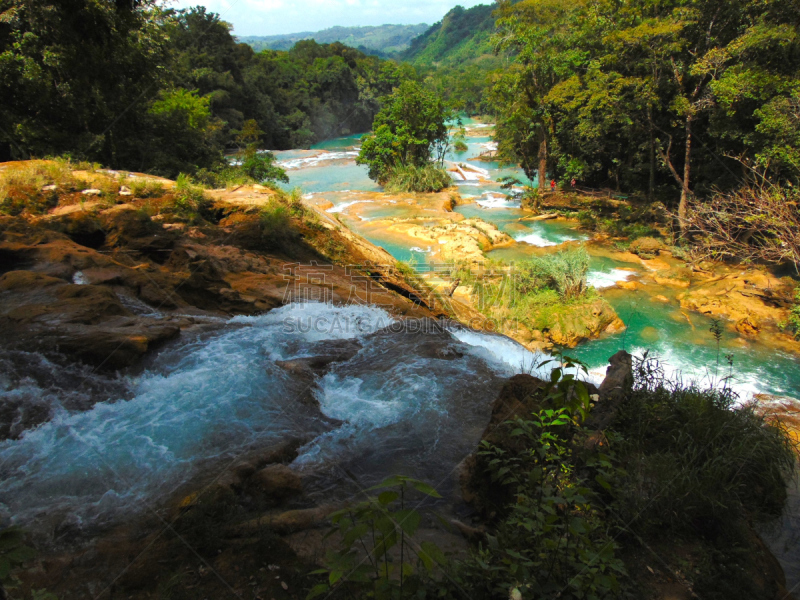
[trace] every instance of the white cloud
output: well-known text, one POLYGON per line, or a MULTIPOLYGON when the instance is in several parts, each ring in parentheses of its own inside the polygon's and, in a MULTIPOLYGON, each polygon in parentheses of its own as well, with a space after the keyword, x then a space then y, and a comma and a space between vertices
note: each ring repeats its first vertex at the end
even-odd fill
POLYGON ((322 30, 334 26, 362 26, 366 25, 435 23, 458 3, 466 8, 480 4, 490 4, 491 0, 290 0, 176 0, 173 5, 179 9, 203 4, 209 11, 219 13, 222 19, 234 24, 234 33, 238 35, 270 35, 322 30))

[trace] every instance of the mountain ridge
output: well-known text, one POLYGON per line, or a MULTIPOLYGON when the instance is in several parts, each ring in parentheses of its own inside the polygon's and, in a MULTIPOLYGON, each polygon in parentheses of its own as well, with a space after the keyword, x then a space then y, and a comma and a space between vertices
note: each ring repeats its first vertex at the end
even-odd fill
POLYGON ((237 36, 237 41, 250 45, 257 52, 267 49, 274 50, 289 50, 299 41, 312 39, 321 44, 339 42, 348 46, 366 51, 388 55, 399 54, 407 49, 413 39, 429 30, 429 25, 423 23, 414 25, 404 25, 386 24, 378 26, 356 26, 352 27, 336 26, 316 32, 302 32, 269 36, 237 36))

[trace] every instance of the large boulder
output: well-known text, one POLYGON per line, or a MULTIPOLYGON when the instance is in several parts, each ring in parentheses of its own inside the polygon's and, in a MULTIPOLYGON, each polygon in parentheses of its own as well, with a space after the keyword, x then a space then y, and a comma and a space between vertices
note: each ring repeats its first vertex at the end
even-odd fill
POLYGON ((136 316, 129 312, 110 288, 103 286, 70 284, 59 278, 29 271, 11 271, 0 276, 0 327, 5 333, 5 342, 11 346, 33 351, 59 352, 75 359, 106 369, 113 370, 130 366, 155 346, 178 335, 184 322, 180 319, 155 319, 136 316))
POLYGON ((253 474, 248 481, 248 485, 251 490, 270 501, 282 502, 303 492, 302 479, 286 465, 280 464, 271 464, 253 474))
POLYGON ((549 315, 549 322, 542 328, 542 332, 547 340, 557 345, 572 348, 585 341, 598 338, 604 334, 616 333, 624 330, 625 325, 608 302, 601 298, 597 298, 587 303, 563 306, 549 315))
POLYGON ((641 238, 638 238, 632 242, 629 247, 629 251, 644 259, 652 259, 659 255, 661 250, 665 248, 663 242, 651 237, 645 237, 641 238))

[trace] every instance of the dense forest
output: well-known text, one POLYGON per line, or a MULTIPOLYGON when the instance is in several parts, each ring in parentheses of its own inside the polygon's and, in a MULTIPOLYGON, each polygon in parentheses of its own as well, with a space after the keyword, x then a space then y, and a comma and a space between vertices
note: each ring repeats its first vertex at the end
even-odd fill
POLYGON ((237 149, 245 122, 255 120, 260 148, 287 149, 354 132, 368 132, 384 98, 404 80, 419 80, 456 110, 496 117, 500 156, 543 182, 551 178, 667 199, 679 194, 683 219, 693 199, 735 186, 753 170, 796 186, 800 169, 800 41, 794 0, 661 2, 648 0, 584 3, 550 0, 503 1, 467 9, 458 6, 414 41, 398 62, 367 55, 340 43, 321 45, 312 40, 299 40, 289 51, 256 51, 232 37, 229 25, 202 8, 179 11, 162 9, 156 2, 126 3, 76 0, 70 3, 2 1, 0 5, 0 91, 4 99, 0 122, 0 153, 4 158, 68 154, 116 166, 169 175, 220 165, 225 151, 237 149))
POLYGON ((574 178, 593 186, 606 186, 629 192, 646 191, 651 195, 681 193, 681 214, 685 218, 687 201, 694 195, 704 196, 737 184, 751 167, 796 184, 800 173, 800 112, 800 31, 797 19, 798 4, 792 0, 663 2, 638 1, 582 3, 528 0, 518 3, 500 2, 496 49, 514 56, 512 67, 497 75, 490 92, 497 115, 500 150, 507 158, 521 164, 531 178, 538 170, 542 184, 548 171, 564 182, 574 178))
POLYGON ((0 121, 0 159, 67 154, 107 165, 171 176, 221 164, 224 151, 234 148, 245 121, 257 121, 260 147, 270 149, 302 147, 327 138, 368 130, 379 107, 377 100, 414 73, 413 69, 372 57, 338 43, 322 46, 310 40, 300 42, 287 52, 267 51, 256 54, 248 45, 236 43, 227 24, 201 7, 185 11, 164 10, 148 1, 136 7, 118 3, 83 0, 70 3, 50 2, 31 3, 5 0, 0 4, 0 94, 4 98, 0 121))

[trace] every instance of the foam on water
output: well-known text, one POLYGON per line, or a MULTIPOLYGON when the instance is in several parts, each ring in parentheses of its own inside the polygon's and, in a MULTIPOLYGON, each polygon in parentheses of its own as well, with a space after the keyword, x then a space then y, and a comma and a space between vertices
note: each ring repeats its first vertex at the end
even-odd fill
POLYGON ((258 317, 236 317, 220 334, 163 352, 158 364, 167 365, 130 380, 130 400, 102 402, 83 412, 57 410, 52 419, 17 439, 0 442, 0 493, 2 513, 20 522, 67 518, 78 524, 105 521, 126 510, 138 510, 169 495, 174 489, 198 475, 204 465, 215 464, 251 447, 273 444, 291 433, 320 431, 320 424, 302 415, 302 406, 293 400, 302 390, 274 361, 303 355, 309 344, 323 340, 350 339, 363 336, 394 322, 386 312, 378 308, 353 306, 339 308, 322 305, 290 305, 258 317))
POLYGON ((349 201, 338 204, 326 210, 326 212, 331 213, 341 213, 347 208, 353 205, 361 203, 374 203, 370 200, 355 200, 353 201, 349 201))
POLYGON ((352 159, 358 156, 359 153, 356 149, 351 151, 333 152, 324 152, 314 156, 281 161, 277 161, 277 165, 287 170, 295 170, 303 168, 316 166, 322 163, 331 161, 352 159))
POLYGON ((619 281, 626 281, 635 274, 633 271, 618 269, 613 269, 609 272, 597 271, 589 271, 587 278, 587 283, 597 289, 601 289, 614 286, 619 281))
POLYGON ((507 195, 491 192, 487 192, 482 196, 483 200, 478 200, 476 203, 484 208, 521 208, 521 203, 517 200, 513 200, 506 196, 507 195))

